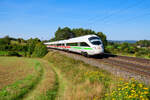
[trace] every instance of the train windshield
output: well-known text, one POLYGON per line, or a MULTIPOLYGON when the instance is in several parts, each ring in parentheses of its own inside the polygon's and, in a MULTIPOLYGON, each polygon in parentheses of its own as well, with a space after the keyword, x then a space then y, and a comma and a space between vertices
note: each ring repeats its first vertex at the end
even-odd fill
POLYGON ((93 45, 98 45, 102 44, 100 38, 96 37, 90 37, 89 40, 93 45))

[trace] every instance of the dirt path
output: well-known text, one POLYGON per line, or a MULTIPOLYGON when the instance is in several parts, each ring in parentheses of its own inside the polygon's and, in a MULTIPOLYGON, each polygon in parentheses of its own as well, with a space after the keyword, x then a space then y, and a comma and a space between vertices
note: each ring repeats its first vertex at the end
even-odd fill
POLYGON ((55 74, 51 67, 50 66, 49 62, 46 61, 41 59, 38 59, 41 63, 43 67, 44 71, 42 72, 44 72, 40 82, 37 84, 37 86, 26 95, 24 96, 23 100, 39 100, 44 99, 49 100, 48 98, 50 97, 47 97, 51 95, 47 95, 47 92, 52 89, 53 89, 53 87, 55 83, 55 74))
POLYGON ((55 100, 66 100, 64 98, 65 94, 65 90, 66 90, 68 86, 68 82, 67 81, 64 77, 64 76, 60 71, 58 68, 54 67, 53 68, 57 74, 59 79, 58 82, 59 80, 59 86, 58 93, 55 100))
POLYGON ((66 100, 64 99, 65 93, 66 88, 67 90, 68 83, 66 79, 65 79, 63 74, 61 73, 59 69, 54 66, 53 64, 48 62, 48 61, 40 59, 38 59, 41 63, 44 69, 44 71, 42 72, 44 72, 42 77, 41 78, 40 82, 37 85, 37 86, 26 95, 24 97, 22 100, 44 100, 42 99, 47 100, 53 100, 55 98, 55 100, 66 100), (52 98, 54 97, 51 98, 50 96, 51 99, 45 95, 42 94, 47 94, 45 93, 49 90, 51 90, 56 93, 55 96, 57 97, 52 98), (55 85, 56 77, 58 78, 58 88, 55 86, 53 85, 55 85), (55 87, 57 88, 53 90, 54 86, 55 87))

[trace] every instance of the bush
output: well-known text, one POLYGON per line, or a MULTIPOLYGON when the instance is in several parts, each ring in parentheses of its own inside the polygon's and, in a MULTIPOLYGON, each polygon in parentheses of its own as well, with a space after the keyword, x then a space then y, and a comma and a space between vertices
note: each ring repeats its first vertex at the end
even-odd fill
POLYGON ((138 57, 142 56, 141 55, 141 53, 137 52, 135 52, 135 56, 138 57))
POLYGON ((14 51, 0 51, 0 56, 22 56, 20 54, 14 51))
POLYGON ((17 52, 13 51, 9 51, 8 54, 8 56, 20 56, 17 52))
POLYGON ((34 51, 32 55, 34 57, 42 57, 46 55, 48 51, 47 50, 46 46, 42 43, 37 43, 39 44, 36 44, 34 51))
POLYGON ((150 58, 150 54, 148 54, 148 58, 150 58))

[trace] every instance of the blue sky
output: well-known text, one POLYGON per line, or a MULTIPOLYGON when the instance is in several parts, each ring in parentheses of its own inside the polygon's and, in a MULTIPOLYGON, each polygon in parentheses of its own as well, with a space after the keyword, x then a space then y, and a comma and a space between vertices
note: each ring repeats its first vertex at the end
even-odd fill
POLYGON ((79 28, 81 27, 95 30, 96 32, 100 31, 106 34, 108 39, 111 40, 133 40, 150 39, 150 0, 0 0, 0 37, 7 35, 14 37, 22 37, 26 39, 33 37, 31 38, 37 37, 41 39, 49 39, 53 37, 54 37, 54 33, 60 25, 61 28, 62 27, 79 28))

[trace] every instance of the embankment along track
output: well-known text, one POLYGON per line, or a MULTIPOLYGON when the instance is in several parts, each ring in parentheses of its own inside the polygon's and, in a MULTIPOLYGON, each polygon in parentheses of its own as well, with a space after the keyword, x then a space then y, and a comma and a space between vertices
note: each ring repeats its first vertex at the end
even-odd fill
POLYGON ((146 59, 137 58, 131 57, 121 56, 106 54, 102 55, 104 56, 100 56, 90 57, 91 58, 84 57, 78 54, 73 53, 69 53, 62 51, 58 50, 54 50, 57 51, 66 55, 72 58, 83 61, 88 64, 90 64, 94 66, 96 66, 103 69, 108 71, 115 75, 120 76, 126 78, 130 78, 132 77, 140 81, 145 83, 146 84, 150 84, 150 60, 146 59))

